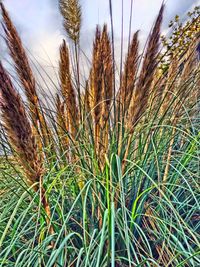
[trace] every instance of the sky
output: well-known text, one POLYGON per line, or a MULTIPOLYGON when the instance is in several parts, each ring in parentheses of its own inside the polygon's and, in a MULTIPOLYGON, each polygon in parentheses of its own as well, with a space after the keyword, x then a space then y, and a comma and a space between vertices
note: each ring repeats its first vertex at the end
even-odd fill
MULTIPOLYGON (((57 0, 4 0, 3 2, 20 34, 25 47, 30 56, 33 56, 36 61, 50 72, 52 71, 52 66, 57 66, 59 47, 63 38, 67 38, 62 25, 62 18, 59 12, 57 0)), ((103 25, 104 22, 110 25, 109 10, 109 0, 80 0, 82 8, 83 19, 81 33, 81 47, 89 58, 91 53, 92 42, 94 35, 96 24, 103 25)), ((133 0, 132 32, 141 29, 140 36, 142 42, 146 38, 156 17, 163 0, 133 0)), ((122 5, 122 1, 124 4, 124 39, 126 44, 128 33, 131 0, 118 0, 113 0, 113 8, 114 30, 116 51, 118 51, 120 44, 121 23, 122 5)), ((165 0, 166 4, 165 15, 163 25, 163 31, 166 31, 169 22, 177 13, 184 19, 188 10, 189 10, 196 5, 200 5, 200 0, 165 0)), ((4 51, 1 51, 1 57, 6 57, 4 51)))

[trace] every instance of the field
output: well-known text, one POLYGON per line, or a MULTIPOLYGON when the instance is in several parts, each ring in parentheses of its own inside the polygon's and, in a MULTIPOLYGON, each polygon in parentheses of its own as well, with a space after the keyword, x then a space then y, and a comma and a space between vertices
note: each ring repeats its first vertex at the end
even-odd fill
POLYGON ((200 214, 199 210, 200 148, 200 30, 200 6, 189 12, 186 22, 182 23, 177 15, 170 25, 170 36, 164 37, 160 33, 166 6, 162 5, 142 51, 139 31, 130 35, 127 54, 118 67, 115 60, 114 35, 112 24, 112 1, 110 0, 111 33, 106 25, 96 27, 89 73, 88 77, 83 77, 80 59, 81 50, 80 39, 82 20, 82 9, 78 0, 60 0, 59 4, 66 36, 60 48, 58 72, 59 84, 56 92, 44 100, 27 52, 5 6, 1 3, 3 34, 15 72, 14 76, 9 73, 4 62, 0 64, 1 156, 0 161, 0 267, 168 267, 200 267, 200 214))

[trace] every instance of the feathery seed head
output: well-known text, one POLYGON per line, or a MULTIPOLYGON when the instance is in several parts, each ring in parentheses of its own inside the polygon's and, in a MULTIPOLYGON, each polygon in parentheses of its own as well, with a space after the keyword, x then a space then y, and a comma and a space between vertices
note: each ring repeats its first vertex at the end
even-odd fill
POLYGON ((164 5, 162 5, 158 15, 152 31, 149 37, 149 39, 142 67, 138 81, 132 97, 129 112, 129 127, 132 133, 134 125, 136 124, 146 108, 147 107, 148 99, 155 71, 157 64, 157 60, 160 42, 159 43, 160 35, 161 24, 162 22, 164 9, 164 5))
POLYGON ((80 35, 81 21, 81 7, 79 3, 79 0, 59 0, 59 5, 60 11, 64 19, 64 27, 70 39, 77 43, 79 42, 80 35))
POLYGON ((70 70, 69 51, 65 41, 63 39, 63 43, 60 48, 60 56, 59 69, 59 73, 61 85, 61 91, 65 101, 67 112, 70 118, 69 119, 71 127, 71 132, 74 138, 76 134, 76 127, 78 124, 78 112, 76 96, 75 90, 72 84, 70 70))
MULTIPOLYGON (((10 78, 0 62, 0 79, 1 101, 1 106, 2 116, 5 128, 10 142, 16 153, 17 158, 24 170, 27 178, 27 182, 30 186, 39 181, 43 173, 43 165, 41 157, 39 155, 35 137, 33 135, 30 123, 27 117, 23 103, 19 95, 15 90, 10 79, 10 78)), ((35 186, 34 189, 37 190, 39 186, 35 186)))

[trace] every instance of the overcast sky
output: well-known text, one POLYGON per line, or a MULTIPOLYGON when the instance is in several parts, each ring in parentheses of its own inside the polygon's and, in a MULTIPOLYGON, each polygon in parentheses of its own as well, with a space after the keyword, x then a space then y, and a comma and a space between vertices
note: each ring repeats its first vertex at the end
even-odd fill
MULTIPOLYGON (((62 41, 62 39, 66 37, 62 25, 62 18, 59 13, 57 0, 3 0, 4 3, 9 13, 19 32, 25 46, 29 51, 29 53, 34 55, 40 64, 47 67, 48 65, 57 64, 58 48, 62 41)), ((109 0, 81 0, 83 19, 81 39, 82 46, 88 56, 91 52, 91 46, 96 24, 110 23, 109 16, 109 0)), ((132 30, 135 31, 138 29, 142 30, 140 34, 142 39, 146 37, 157 14, 163 0, 133 0, 133 9, 132 30)), ((186 12, 194 6, 200 4, 200 0, 166 0, 165 18, 163 25, 163 29, 166 29, 169 21, 171 19, 177 14, 184 18, 186 12)), ((113 0, 113 11, 116 45, 119 46, 121 27, 122 0, 113 0)), ((124 38, 127 39, 131 0, 124 0, 124 38)))

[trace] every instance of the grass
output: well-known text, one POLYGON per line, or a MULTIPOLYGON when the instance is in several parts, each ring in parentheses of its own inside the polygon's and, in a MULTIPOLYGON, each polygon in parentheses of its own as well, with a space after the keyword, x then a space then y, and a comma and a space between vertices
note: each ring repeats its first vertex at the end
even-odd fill
MULTIPOLYGON (((1 64, 0 68, 1 112, 2 117, 1 130, 1 145, 3 153, 1 157, 0 188, 0 267, 41 267, 46 266, 87 267, 137 267, 167 266, 193 267, 200 266, 199 181, 200 166, 199 156, 200 140, 199 117, 199 62, 196 48, 200 42, 196 34, 182 56, 170 52, 176 44, 161 50, 160 31, 164 10, 164 4, 160 10, 142 54, 139 48, 139 31, 133 34, 118 81, 113 49, 114 45, 113 32, 109 35, 107 26, 97 26, 94 39, 91 66, 89 77, 82 79, 80 61, 81 50, 79 41, 82 17, 81 7, 78 1, 59 1, 70 49, 65 41, 60 45, 59 74, 60 84, 50 106, 44 104, 28 57, 18 34, 3 4, 1 5, 5 38, 20 83, 20 87, 26 98, 22 97, 16 89, 16 82, 1 64)), ((112 23, 112 1, 110 1, 110 11, 112 23)))

